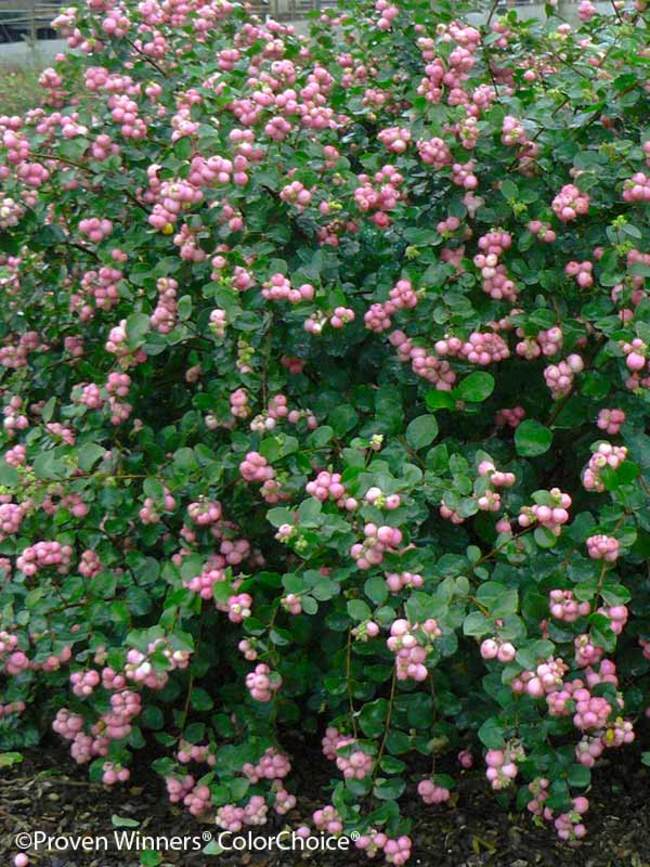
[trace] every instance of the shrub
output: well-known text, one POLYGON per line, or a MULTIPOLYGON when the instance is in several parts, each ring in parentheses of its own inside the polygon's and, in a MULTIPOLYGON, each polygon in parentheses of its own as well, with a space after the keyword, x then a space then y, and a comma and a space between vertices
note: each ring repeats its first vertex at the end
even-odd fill
POLYGON ((3 400, 1 652, 6 684, 1 727, 4 747, 35 743, 49 725, 70 743, 71 756, 109 786, 127 779, 134 750, 155 742, 170 799, 232 831, 293 809, 288 756, 296 730, 321 739, 336 778, 329 802, 312 817, 318 830, 362 833, 356 845, 400 865, 412 846, 397 802, 408 786, 428 804, 449 801, 456 753, 462 769, 484 759, 487 779, 503 805, 511 796, 570 840, 582 837, 591 769, 604 751, 632 742, 650 688, 649 471, 650 304, 646 292, 650 159, 645 2, 604 17, 583 1, 577 30, 549 12, 544 23, 490 13, 487 25, 462 24, 460 3, 413 0, 346 3, 347 11, 320 15, 307 38, 224 0, 140 3, 91 0, 86 9, 65 9, 56 24, 74 50, 42 74, 43 108, 1 119, 3 400))

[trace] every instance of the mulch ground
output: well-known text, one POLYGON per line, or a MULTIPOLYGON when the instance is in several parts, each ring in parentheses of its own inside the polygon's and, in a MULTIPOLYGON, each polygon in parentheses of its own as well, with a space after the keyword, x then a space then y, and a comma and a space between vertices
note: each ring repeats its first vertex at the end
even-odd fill
MULTIPOLYGON (((495 802, 480 771, 465 772, 460 778, 455 806, 427 807, 415 798, 404 805, 413 822, 414 851, 409 865, 434 867, 554 867, 559 864, 574 867, 650 867, 650 770, 625 758, 623 752, 611 751, 612 760, 594 773, 594 786, 588 794, 591 806, 588 816, 589 837, 574 848, 559 845, 550 828, 536 828, 528 815, 504 812, 495 802)), ((161 781, 144 766, 133 768, 133 776, 142 786, 110 790, 88 782, 84 768, 77 768, 58 746, 25 752, 22 764, 0 770, 0 867, 10 867, 16 850, 14 839, 19 832, 44 831, 51 835, 113 836, 112 815, 137 821, 143 835, 195 835, 214 829, 214 825, 200 825, 183 811, 169 804, 161 781)), ((163 856, 159 867, 202 867, 214 863, 260 867, 338 867, 374 864, 355 852, 304 856, 277 852, 260 854, 246 853, 221 854, 218 859, 199 854, 169 852, 163 856)), ((276 832, 288 824, 294 827, 326 799, 323 790, 329 780, 329 765, 317 754, 308 754, 296 766, 293 778, 300 793, 299 808, 283 820, 276 817, 263 830, 276 832)), ((47 867, 140 867, 140 855, 125 852, 85 854, 70 851, 63 853, 40 853, 30 856, 30 864, 47 867)))

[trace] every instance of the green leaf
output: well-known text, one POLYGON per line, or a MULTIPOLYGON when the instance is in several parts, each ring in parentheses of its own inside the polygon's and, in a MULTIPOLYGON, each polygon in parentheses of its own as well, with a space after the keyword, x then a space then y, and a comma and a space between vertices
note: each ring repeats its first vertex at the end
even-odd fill
POLYGON ((637 240, 642 239, 642 234, 640 230, 635 226, 631 224, 623 224, 622 229, 623 233, 637 240))
POLYGON ((517 187, 515 183, 508 179, 506 179, 501 182, 499 189, 504 198, 508 200, 513 199, 517 199, 519 192, 517 187))
POLYGON ((94 464, 104 456, 106 449, 102 446, 95 443, 86 443, 79 447, 77 453, 79 466, 83 471, 87 472, 91 470, 94 464))
POLYGON ((126 325, 127 333, 127 340, 130 347, 133 348, 141 344, 145 336, 150 330, 150 321, 149 316, 143 313, 133 313, 127 319, 126 325))
POLYGON ((549 641, 544 639, 540 639, 526 644, 517 651, 516 659, 519 664, 526 668, 535 668, 537 664, 552 654, 554 650, 554 645, 549 641))
POLYGON ((5 460, 0 460, 0 485, 10 488, 15 488, 20 482, 20 476, 17 470, 13 467, 7 464, 5 460))
POLYGON ((65 474, 65 465, 56 456, 52 450, 40 453, 33 463, 33 469, 35 474, 38 479, 50 480, 61 479, 65 474))
POLYGON ((381 800, 395 800, 399 798, 405 790, 406 783, 401 777, 395 777, 390 779, 382 778, 377 778, 373 791, 374 796, 381 800))
POLYGON ((487 399, 493 392, 495 385, 494 377, 489 373, 482 371, 476 371, 468 376, 453 390, 453 394, 456 399, 471 402, 481 402, 487 399))
POLYGON ((328 578, 320 578, 314 586, 312 587, 311 592, 314 598, 319 601, 327 601, 340 593, 340 587, 338 583, 328 578))
POLYGON ((308 595, 301 596, 301 607, 305 614, 311 615, 315 615, 318 611, 318 603, 316 599, 312 596, 308 595))
POLYGON ((406 430, 406 437, 407 441, 413 448, 417 450, 426 446, 430 445, 438 434, 438 425, 434 415, 423 415, 410 422, 406 430))
POLYGON ((332 427, 327 425, 323 425, 311 432, 307 439, 307 442, 310 447, 315 449, 322 448, 328 444, 334 435, 334 431, 332 427))
POLYGON ((463 630, 464 634, 470 636, 481 637, 491 631, 491 627, 490 622, 486 616, 480 611, 475 611, 468 614, 463 623, 463 630))
POLYGON ((180 447, 174 454, 174 463, 180 470, 191 472, 197 470, 198 466, 193 450, 188 447, 180 447))
POLYGON ((579 764, 574 764, 569 769, 567 776, 567 780, 570 786, 583 788, 589 785, 591 781, 591 773, 589 768, 579 764))
POLYGON ((52 418, 56 404, 56 397, 51 397, 46 403, 43 408, 41 412, 41 417, 44 423, 50 422, 52 418))
POLYGON ((605 487, 609 491, 613 491, 632 482, 638 477, 640 470, 638 465, 632 461, 626 460, 615 470, 610 467, 606 467, 602 468, 600 475, 605 487))
POLYGON ((610 652, 615 649, 617 641, 615 633, 611 630, 611 622, 606 616, 597 612, 593 612, 589 617, 589 621, 591 628, 591 636, 594 642, 603 647, 606 651, 610 652))
POLYGON ((140 822, 134 819, 126 817, 122 817, 114 813, 111 817, 111 823, 114 828, 137 828, 140 826, 140 822))
POLYGON ((606 582, 601 591, 601 594, 606 604, 611 606, 627 604, 630 601, 631 597, 630 591, 623 585, 613 582, 606 582))
POLYGON ((183 295, 178 302, 178 316, 180 321, 186 321, 191 317, 192 311, 192 299, 190 295, 183 295))
POLYGON ((553 437, 552 431, 540 423, 532 419, 526 419, 516 429, 514 437, 517 454, 524 457, 533 457, 541 455, 547 452, 551 445, 553 437))
POLYGON ((296 438, 281 433, 267 438, 260 444, 259 452, 271 463, 297 451, 299 443, 296 438))
POLYGON ((381 426, 382 432, 388 434, 397 434, 403 430, 403 424, 404 416, 402 400, 400 390, 390 386, 383 386, 376 392, 375 399, 375 405, 377 418, 381 426))
POLYGON ((156 731, 161 730, 164 726, 164 717, 160 708, 154 705, 147 705, 144 710, 140 718, 143 727, 156 731))
POLYGON ((477 598, 489 611, 492 616, 501 618, 516 613, 518 606, 518 593, 516 588, 509 588, 502 584, 494 581, 487 581, 480 585, 476 594, 477 598))
POLYGON ((23 754, 16 752, 9 752, 5 753, 0 753, 0 768, 4 768, 11 767, 17 764, 20 764, 23 760, 23 754))
POLYGON ((403 761, 392 756, 384 756, 380 764, 381 770, 389 774, 397 774, 402 773, 406 770, 406 766, 403 761))
POLYGON ((358 415, 351 405, 343 404, 336 407, 328 416, 328 420, 336 436, 343 436, 357 425, 359 419, 358 415))
POLYGON ((212 709, 214 705, 214 701, 207 691, 201 688, 193 687, 191 694, 191 704, 193 708, 198 711, 207 711, 212 709))
POLYGON ((408 619, 412 622, 422 622, 429 618, 440 618, 445 612, 447 608, 448 599, 437 597, 422 591, 413 591, 405 605, 405 608, 408 619))
POLYGON ((417 246, 426 246, 440 242, 440 236, 436 230, 416 227, 409 227, 405 229, 403 234, 405 239, 411 244, 417 246))
POLYGON ((221 581, 215 583, 213 586, 213 597, 217 604, 225 605, 232 594, 232 588, 230 582, 225 582, 221 581))
POLYGON ((117 580, 115 574, 109 571, 99 573, 91 578, 87 585, 90 593, 94 596, 106 599, 113 597, 115 593, 117 580))
POLYGON ((162 501, 164 497, 164 486, 157 478, 146 478, 143 484, 143 491, 146 497, 150 498, 157 502, 162 501))
POLYGON ((284 507, 275 507, 267 511, 266 516, 268 521, 275 527, 279 527, 284 524, 293 524, 293 512, 284 507))
POLYGON ((371 611, 367 603, 362 600, 354 599, 347 602, 347 611, 350 618, 356 621, 363 621, 371 618, 371 611))
POLYGON ((135 586, 130 586, 127 591, 126 597, 130 612, 137 616, 142 616, 149 613, 152 607, 152 598, 150 593, 146 591, 141 587, 135 586))
POLYGON ((388 701, 382 697, 373 701, 365 703, 359 715, 359 723, 362 730, 366 737, 373 738, 383 734, 388 708, 388 701))
POLYGON ((503 727, 496 718, 492 717, 486 720, 481 726, 478 731, 479 740, 489 749, 499 749, 505 746, 505 732, 503 727))
POLYGON ((404 732, 396 729, 392 729, 387 738, 386 745, 387 750, 392 754, 402 754, 410 751, 412 745, 410 736, 404 732))
POLYGON ((322 510, 322 502, 315 498, 311 497, 303 501, 298 508, 298 522, 302 528, 314 528, 320 525, 320 518, 322 510))
POLYGON ((388 597, 388 589, 385 580, 379 576, 374 576, 366 580, 364 587, 364 591, 366 595, 375 605, 382 605, 388 597))
POLYGON ((455 410, 456 402, 449 392, 432 389, 425 394, 425 402, 428 409, 432 411, 442 409, 455 410))
POLYGON ((539 547, 549 549, 556 546, 558 538, 547 526, 537 526, 535 529, 533 534, 535 541, 539 547))

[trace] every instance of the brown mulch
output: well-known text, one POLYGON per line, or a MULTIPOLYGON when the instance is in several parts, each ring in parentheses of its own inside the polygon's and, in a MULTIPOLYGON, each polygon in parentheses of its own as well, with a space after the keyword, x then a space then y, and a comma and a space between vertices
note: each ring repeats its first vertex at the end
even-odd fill
MULTIPOLYGON (((588 794, 591 805, 588 817, 589 837, 577 847, 560 846, 549 827, 536 828, 529 815, 500 809, 479 770, 462 774, 455 806, 426 807, 416 798, 406 802, 405 811, 413 820, 414 851, 409 865, 434 867, 554 867, 559 864, 580 867, 650 867, 650 770, 622 752, 611 751, 611 761, 594 772, 594 786, 588 794)), ((38 750, 25 751, 23 763, 0 769, 0 867, 11 867, 16 851, 15 834, 40 830, 52 835, 113 836, 112 816, 135 820, 142 835, 195 835, 214 830, 214 825, 196 823, 187 813, 169 804, 161 781, 143 765, 133 768, 133 778, 142 785, 110 790, 88 782, 85 768, 77 768, 59 746, 46 746, 38 750)), ((354 850, 348 853, 302 856, 298 853, 223 853, 218 859, 201 854, 170 852, 163 854, 158 867, 201 867, 213 863, 259 867, 333 867, 372 863, 354 850)), ((309 754, 297 763, 293 777, 297 790, 304 792, 297 809, 285 819, 274 817, 263 831, 276 832, 286 825, 294 827, 327 799, 323 791, 329 779, 329 767, 318 754, 309 754)), ((141 867, 140 854, 122 851, 87 854, 69 851, 30 853, 30 865, 48 867, 141 867)))

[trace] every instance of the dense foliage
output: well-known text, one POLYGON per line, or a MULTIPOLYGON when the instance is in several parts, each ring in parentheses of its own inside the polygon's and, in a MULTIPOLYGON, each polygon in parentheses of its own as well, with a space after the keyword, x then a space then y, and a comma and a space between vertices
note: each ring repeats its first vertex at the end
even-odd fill
POLYGON ((650 301, 647 296, 650 180, 648 16, 641 1, 601 16, 583 0, 576 28, 548 8, 545 21, 518 21, 515 12, 463 24, 459 2, 355 2, 315 20, 309 38, 224 0, 89 0, 87 8, 64 10, 55 23, 73 49, 42 75, 43 106, 20 117, 0 117, 0 248, 2 397, 0 650, 3 690, 0 738, 5 750, 35 743, 49 726, 70 743, 72 757, 108 786, 127 780, 134 751, 153 743, 171 800, 231 831, 294 809, 289 757, 295 731, 320 739, 333 771, 331 801, 314 815, 314 826, 333 834, 362 832, 356 845, 399 865, 412 846, 398 800, 415 787, 426 804, 453 800, 454 776, 479 761, 503 806, 511 796, 569 841, 582 837, 592 768, 604 752, 641 739, 650 686, 650 439, 645 431, 650 410, 650 301))

